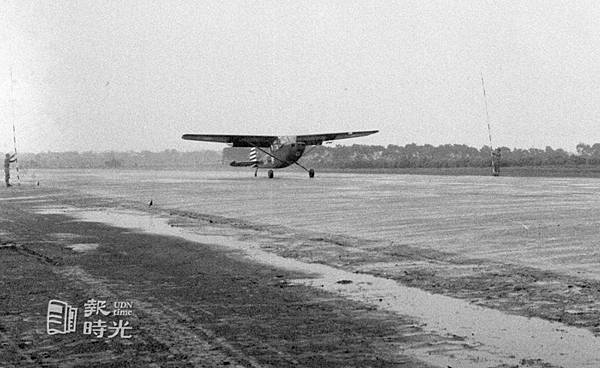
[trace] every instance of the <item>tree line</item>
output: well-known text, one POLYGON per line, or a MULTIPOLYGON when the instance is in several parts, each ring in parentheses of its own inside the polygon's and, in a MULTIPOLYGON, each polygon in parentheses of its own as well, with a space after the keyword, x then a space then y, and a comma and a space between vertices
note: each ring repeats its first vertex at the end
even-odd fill
MULTIPOLYGON (((393 145, 383 146, 363 145, 341 146, 319 146, 304 155, 304 159, 307 165, 324 168, 443 168, 466 167, 489 167, 491 163, 491 149, 488 145, 478 148, 456 144, 444 144, 436 147, 428 144, 419 145, 413 143, 403 146, 393 145)), ((543 149, 532 148, 528 149, 501 147, 501 166, 505 167, 536 166, 564 166, 587 165, 600 165, 600 144, 588 145, 581 142, 576 148, 578 153, 570 153, 562 149, 554 149, 549 146, 543 149)))
POLYGON ((116 152, 112 151, 106 152, 46 152, 34 154, 32 153, 20 153, 18 157, 19 165, 24 168, 111 168, 115 169, 120 168, 197 168, 211 164, 219 164, 221 161, 221 152, 206 150, 202 151, 182 152, 172 149, 159 152, 142 151, 140 152, 116 152))
MULTIPOLYGON (((491 150, 489 146, 478 148, 456 144, 448 144, 437 146, 411 143, 403 146, 389 144, 387 147, 375 145, 327 146, 308 147, 302 159, 302 164, 317 168, 450 168, 461 167, 488 167, 491 163, 491 150)), ((248 160, 249 149, 227 147, 221 152, 208 150, 188 152, 181 152, 173 149, 156 152, 145 151, 137 152, 64 152, 24 153, 19 154, 19 166, 26 168, 199 168, 207 165, 226 164, 233 160, 240 161, 248 160)), ((554 149, 548 146, 544 149, 532 148, 528 149, 501 147, 501 166, 507 167, 534 166, 568 166, 589 165, 600 166, 600 142, 592 145, 581 143, 576 146, 576 152, 571 153, 561 149, 554 149)))

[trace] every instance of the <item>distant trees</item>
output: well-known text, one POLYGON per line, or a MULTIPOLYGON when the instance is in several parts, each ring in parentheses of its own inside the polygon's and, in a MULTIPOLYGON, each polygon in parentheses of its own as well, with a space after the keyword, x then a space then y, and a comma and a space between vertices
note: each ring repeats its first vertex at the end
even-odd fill
POLYGON ((105 161, 105 167, 108 168, 118 168, 122 167, 123 163, 122 160, 118 160, 113 157, 111 160, 105 161))
POLYGON ((591 165, 600 165, 600 143, 596 143, 591 146, 583 143, 580 143, 576 146, 577 154, 586 164, 591 165))
POLYGON ((220 163, 221 153, 214 151, 207 151, 181 152, 174 150, 167 150, 160 152, 152 152, 148 151, 136 152, 49 152, 35 154, 27 153, 19 153, 19 165, 24 168, 110 168, 114 169, 123 168, 173 168, 198 167, 209 164, 215 164, 220 163))
MULTIPOLYGON (((491 150, 489 146, 484 146, 479 149, 465 145, 453 144, 446 144, 435 147, 429 144, 419 145, 412 143, 404 146, 390 145, 386 147, 358 145, 348 146, 320 146, 305 155, 304 160, 310 165, 317 167, 342 168, 442 168, 465 167, 485 167, 491 165, 491 150)), ((576 165, 600 165, 600 144, 588 145, 581 143, 577 147, 577 153, 573 154, 561 149, 554 149, 548 146, 544 150, 535 148, 526 149, 501 147, 502 158, 501 166, 553 166, 576 165)))
MULTIPOLYGON (((390 144, 386 147, 377 145, 327 146, 319 146, 308 148, 302 160, 304 165, 319 168, 445 168, 468 167, 486 167, 491 165, 491 150, 489 146, 484 146, 479 149, 462 144, 444 144, 436 147, 430 144, 420 145, 412 143, 402 146, 390 144)), ((180 152, 176 150, 129 152, 48 152, 36 154, 19 154, 19 164, 25 168, 190 168, 199 167, 209 164, 228 164, 231 160, 242 161, 248 160, 249 149, 227 147, 222 152, 210 151, 180 152)), ((554 149, 548 146, 544 149, 532 148, 528 149, 501 147, 501 166, 554 166, 600 165, 600 143, 592 144, 579 143, 576 147, 576 153, 569 153, 562 149, 554 149)))

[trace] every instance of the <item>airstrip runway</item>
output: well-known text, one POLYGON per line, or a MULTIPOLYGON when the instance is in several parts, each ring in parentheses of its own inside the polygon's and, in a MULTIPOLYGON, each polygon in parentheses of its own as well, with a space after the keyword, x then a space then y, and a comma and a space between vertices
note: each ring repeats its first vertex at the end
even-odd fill
POLYGON ((0 257, 3 300, 0 305, 0 346, 8 352, 0 357, 0 365, 103 365, 114 361, 138 366, 282 366, 595 367, 600 366, 600 262, 597 237, 600 220, 599 180, 586 178, 514 178, 504 177, 323 174, 310 181, 304 173, 283 170, 272 181, 245 171, 179 171, 39 170, 26 173, 24 185, 0 192, 0 257), (47 335, 45 309, 49 300, 63 298, 80 307, 90 298, 134 301, 133 339, 108 339, 81 334, 47 335))

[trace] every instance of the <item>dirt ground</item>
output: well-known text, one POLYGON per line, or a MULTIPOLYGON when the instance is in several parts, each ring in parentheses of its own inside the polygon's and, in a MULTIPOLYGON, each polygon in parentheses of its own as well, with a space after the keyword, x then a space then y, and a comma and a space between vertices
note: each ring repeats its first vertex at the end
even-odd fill
MULTIPOLYGON (((311 367, 424 367, 429 366, 391 347, 427 343, 443 338, 423 333, 415 323, 407 318, 391 317, 372 308, 308 287, 290 285, 285 281, 294 274, 253 264, 214 248, 174 238, 138 233, 94 223, 83 223, 61 215, 33 214, 31 207, 41 203, 17 200, 1 202, 0 271, 0 367, 45 366, 118 367, 122 366, 199 367, 231 366, 260 367, 306 366, 311 367), (131 338, 99 338, 83 334, 80 320, 74 334, 48 335, 46 331, 46 310, 49 300, 58 299, 80 308, 80 319, 84 303, 91 298, 110 302, 125 301, 132 303, 133 315, 129 317, 131 338), (79 252, 67 247, 74 244, 98 244, 93 251, 79 252)), ((47 191, 44 204, 67 202, 66 195, 47 191)), ((67 201, 82 204, 87 200, 71 198, 67 201)))
MULTIPOLYGON (((82 222, 65 215, 35 212, 42 206, 70 205, 80 208, 115 207, 152 211, 137 204, 79 195, 54 189, 22 188, 17 191, 1 193, 0 209, 0 366, 117 367, 121 366, 184 367, 240 366, 245 367, 420 367, 439 366, 417 359, 411 351, 425 347, 433 354, 436 348, 470 350, 461 337, 427 332, 415 318, 383 311, 371 305, 347 300, 340 295, 288 282, 292 279, 312 277, 250 262, 236 252, 172 237, 148 234, 98 223, 82 222), (100 338, 84 333, 84 305, 89 299, 130 302, 133 314, 125 318, 131 327, 131 338, 100 338), (46 330, 46 309, 51 298, 64 301, 80 309, 76 332, 50 336, 46 330)), ((262 227, 244 221, 169 209, 172 226, 192 227, 206 223, 248 231, 250 240, 254 231, 270 238, 269 251, 289 258, 326 264, 357 273, 366 273, 396 280, 402 284, 458 298, 513 314, 537 317, 587 329, 600 335, 599 317, 600 283, 526 267, 461 257, 448 253, 365 241, 347 237, 305 232, 297 233, 285 227, 272 228, 266 236, 262 227)), ((496 367, 553 367, 538 357, 514 357, 518 364, 492 365, 496 367)), ((108 322, 117 321, 118 317, 108 316, 108 322)))

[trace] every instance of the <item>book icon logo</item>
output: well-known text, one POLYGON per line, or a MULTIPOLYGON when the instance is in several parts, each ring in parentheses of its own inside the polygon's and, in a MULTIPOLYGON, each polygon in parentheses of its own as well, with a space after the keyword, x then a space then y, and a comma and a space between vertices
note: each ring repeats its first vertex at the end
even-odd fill
POLYGON ((49 335, 70 333, 76 331, 77 309, 62 301, 56 300, 50 300, 48 304, 47 315, 47 332, 49 335))

